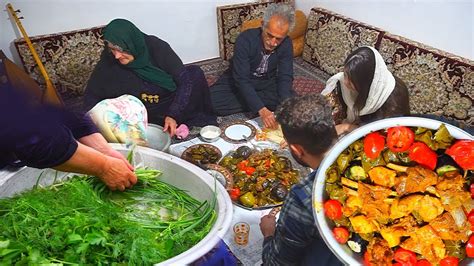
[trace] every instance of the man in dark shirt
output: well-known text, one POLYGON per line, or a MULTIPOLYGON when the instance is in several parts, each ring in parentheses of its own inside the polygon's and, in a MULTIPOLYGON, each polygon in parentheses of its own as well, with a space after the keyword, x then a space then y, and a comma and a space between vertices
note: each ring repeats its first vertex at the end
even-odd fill
POLYGON ((234 53, 229 68, 210 89, 212 105, 217 115, 227 115, 240 112, 249 111, 260 114, 265 127, 274 128, 278 125, 272 112, 280 102, 293 94, 292 88, 293 74, 293 56, 292 41, 287 35, 294 20, 294 10, 288 5, 274 5, 268 7, 264 15, 262 28, 248 30, 240 34, 235 42, 234 53))
POLYGON ((318 94, 294 97, 284 101, 275 112, 277 120, 280 124, 285 138, 292 155, 300 164, 316 169, 299 183, 292 187, 281 210, 277 225, 273 214, 262 216, 260 226, 264 239, 262 257, 264 265, 341 265, 340 261, 333 255, 321 237, 316 226, 316 222, 313 216, 312 191, 314 181, 318 166, 324 157, 325 152, 333 145, 337 138, 337 134, 335 129, 330 106, 323 96, 318 94))

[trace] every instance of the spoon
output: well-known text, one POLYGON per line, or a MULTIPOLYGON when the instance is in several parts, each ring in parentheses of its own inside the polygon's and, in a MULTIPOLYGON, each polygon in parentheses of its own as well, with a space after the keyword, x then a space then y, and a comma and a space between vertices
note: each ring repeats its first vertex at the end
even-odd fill
POLYGON ((241 135, 243 136, 241 137, 250 144, 252 149, 259 151, 261 151, 261 148, 257 146, 253 143, 251 138, 250 137, 250 136, 241 135))

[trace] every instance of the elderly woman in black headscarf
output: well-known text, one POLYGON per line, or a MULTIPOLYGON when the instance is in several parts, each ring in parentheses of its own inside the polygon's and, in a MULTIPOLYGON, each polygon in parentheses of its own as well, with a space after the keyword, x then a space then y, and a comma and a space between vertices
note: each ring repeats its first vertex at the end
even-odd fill
POLYGON ((103 33, 106 46, 91 76, 85 91, 84 107, 88 110, 100 101, 105 99, 114 98, 126 94, 132 95, 140 99, 147 109, 149 122, 161 125, 173 137, 176 132, 177 125, 182 124, 189 126, 202 126, 210 124, 216 124, 216 116, 212 114, 208 85, 201 69, 197 66, 184 66, 181 60, 171 48, 168 43, 154 36, 148 35, 142 32, 130 21, 123 19, 115 19, 104 28, 103 33))

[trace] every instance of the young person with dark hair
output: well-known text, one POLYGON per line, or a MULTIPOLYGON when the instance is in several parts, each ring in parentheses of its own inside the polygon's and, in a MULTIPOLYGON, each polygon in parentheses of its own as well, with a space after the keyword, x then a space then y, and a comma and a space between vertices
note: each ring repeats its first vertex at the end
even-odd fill
POLYGON ((327 95, 331 93, 336 93, 342 106, 346 113, 346 118, 343 123, 335 126, 339 134, 350 131, 359 125, 390 117, 405 116, 410 114, 409 105, 409 96, 407 88, 403 81, 393 75, 388 69, 380 53, 374 47, 364 46, 357 49, 348 55, 344 64, 344 71, 332 76, 327 82, 322 94, 327 95))
POLYGON ((337 138, 330 106, 321 94, 313 94, 286 99, 275 111, 276 118, 282 127, 282 131, 292 155, 300 164, 316 169, 300 182, 292 187, 281 210, 280 216, 277 224, 274 215, 266 215, 261 218, 260 228, 264 238, 262 258, 264 265, 340 265, 340 261, 333 255, 319 234, 313 214, 312 193, 313 184, 318 167, 323 158, 326 151, 333 145, 337 138))

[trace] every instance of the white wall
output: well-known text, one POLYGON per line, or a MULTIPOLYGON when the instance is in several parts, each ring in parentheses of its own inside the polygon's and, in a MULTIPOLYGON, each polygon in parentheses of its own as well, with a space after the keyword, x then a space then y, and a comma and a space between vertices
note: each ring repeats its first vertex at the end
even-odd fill
MULTIPOLYGON (((155 35, 167 41, 185 63, 211 58, 218 57, 217 21, 216 8, 218 6, 239 3, 251 2, 251 0, 9 0, 13 8, 22 10, 20 14, 25 18, 21 21, 28 35, 31 36, 85 28, 106 24, 113 19, 119 17, 128 19, 136 24, 145 33, 155 35)), ((13 40, 21 35, 14 22, 9 19, 9 15, 6 9, 6 3, 1 0, 2 4, 0 11, 0 47, 8 57, 18 63, 20 62, 16 51, 13 45, 13 40)))
POLYGON ((390 32, 431 46, 472 60, 474 59, 473 27, 474 23, 474 0, 296 0, 296 8, 308 13, 312 7, 321 7, 380 28, 390 32))
MULTIPOLYGON (((238 3, 251 2, 253 0, 9 0, 15 9, 21 9, 22 22, 29 36, 59 32, 91 27, 106 24, 114 18, 120 17, 130 19, 145 33, 156 35, 169 43, 182 59, 186 63, 217 57, 218 51, 216 6, 238 3)), ((473 27, 474 7, 473 0, 310 0, 296 0, 296 7, 308 13, 311 8, 317 6, 323 7, 394 33, 470 59, 474 59, 473 27)), ((13 58, 16 63, 20 62, 12 43, 14 38, 22 37, 15 24, 10 20, 4 3, 0 10, 0 47, 9 58, 13 58)))

